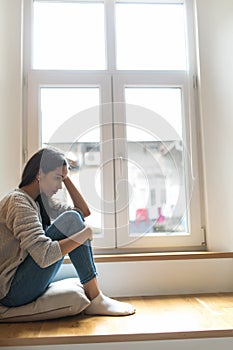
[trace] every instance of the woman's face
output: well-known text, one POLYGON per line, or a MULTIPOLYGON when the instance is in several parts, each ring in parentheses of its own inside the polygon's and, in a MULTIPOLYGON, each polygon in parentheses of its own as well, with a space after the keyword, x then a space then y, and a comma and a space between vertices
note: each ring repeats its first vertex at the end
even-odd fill
POLYGON ((61 166, 63 167, 59 167, 54 170, 49 172, 50 173, 45 173, 41 170, 39 174, 39 180, 40 192, 45 194, 49 198, 53 196, 58 190, 62 188, 62 183, 65 178, 66 178, 68 173, 67 166, 61 166))

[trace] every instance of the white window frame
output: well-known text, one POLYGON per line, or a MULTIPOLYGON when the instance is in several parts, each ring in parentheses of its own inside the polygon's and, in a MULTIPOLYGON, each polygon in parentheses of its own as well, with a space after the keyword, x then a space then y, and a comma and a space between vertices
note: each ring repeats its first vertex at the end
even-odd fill
MULTIPOLYGON (((85 125, 89 125, 90 128, 98 123, 100 126, 100 131, 103 142, 101 144, 101 164, 108 164, 108 173, 105 171, 102 172, 102 182, 106 184, 102 189, 103 206, 101 218, 104 229, 101 235, 95 238, 94 245, 103 249, 110 248, 115 248, 115 218, 114 189, 114 184, 113 161, 112 157, 113 151, 113 141, 112 128, 109 122, 109 117, 112 113, 111 106, 108 101, 111 99, 111 79, 105 74, 93 73, 89 76, 80 76, 80 73, 69 73, 61 71, 52 72, 40 71, 32 71, 28 76, 28 107, 28 119, 27 123, 28 133, 28 154, 32 154, 41 147, 40 141, 41 137, 40 116, 40 112, 39 108, 40 104, 40 89, 45 87, 68 88, 98 87, 100 90, 100 121, 85 120, 85 125), (111 202, 108 198, 112 198, 111 202)), ((76 133, 73 140, 71 135, 71 143, 75 141, 76 133)))
MULTIPOLYGON (((151 72, 147 72, 147 74, 118 74, 115 78, 113 91, 115 92, 114 101, 124 101, 124 86, 135 87, 169 87, 180 88, 182 91, 184 114, 190 116, 184 121, 185 137, 184 142, 186 150, 185 155, 186 173, 187 189, 187 198, 192 200, 188 204, 190 231, 190 235, 184 236, 179 236, 178 232, 175 236, 150 236, 144 235, 138 241, 133 235, 131 239, 127 234, 125 227, 119 227, 117 234, 119 247, 130 247, 135 249, 139 249, 143 248, 148 249, 152 246, 158 249, 177 247, 185 249, 192 247, 195 248, 202 245, 203 239, 202 218, 201 214, 200 201, 199 179, 197 173, 193 173, 193 169, 198 169, 198 156, 196 151, 197 147, 195 131, 191 131, 195 122, 195 116, 189 108, 190 102, 190 97, 187 93, 187 78, 185 72, 178 72, 172 76, 163 71, 158 74, 151 72)), ((120 140, 125 139, 125 130, 118 126, 125 124, 125 115, 124 104, 115 103, 114 106, 115 138, 120 140)), ((116 161, 122 158, 127 160, 127 147, 126 142, 118 142, 115 157, 116 161)), ((117 222, 129 222, 129 217, 128 206, 124 210, 116 207, 117 218, 117 222)), ((123 177, 127 177, 127 166, 125 162, 122 162, 121 167, 125 167, 119 171, 116 171, 117 174, 122 173, 123 177)), ((123 192, 125 195, 125 201, 127 204, 128 190, 127 183, 126 182, 123 192)), ((145 128, 145 120, 142 120, 141 127, 145 128)), ((119 169, 119 161, 115 167, 119 169)), ((120 182, 120 176, 115 180, 120 182)))
MULTIPOLYGON (((129 245, 122 247, 121 242, 125 241, 125 232, 115 231, 114 227, 115 221, 123 220, 127 222, 128 218, 127 210, 119 214, 113 203, 113 210, 116 216, 110 215, 104 219, 104 225, 110 229, 104 231, 104 238, 99 242, 95 244, 105 251, 133 251, 139 251, 204 249, 205 245, 203 206, 201 195, 201 178, 198 165, 198 127, 196 118, 195 103, 197 96, 196 85, 192 83, 196 81, 197 69, 195 54, 194 10, 193 0, 184 0, 188 23, 187 28, 189 63, 188 71, 166 71, 130 71, 116 70, 115 41, 114 0, 105 0, 105 22, 106 28, 107 70, 99 71, 66 71, 32 70, 32 4, 33 0, 25 0, 25 25, 24 72, 25 87, 24 96, 25 113, 24 132, 24 151, 26 159, 40 147, 40 112, 38 108, 40 104, 40 97, 38 93, 40 87, 47 86, 63 87, 68 86, 101 86, 101 102, 106 106, 103 112, 103 123, 109 124, 109 115, 116 123, 119 117, 119 112, 115 107, 110 105, 109 102, 125 101, 123 91, 125 85, 140 86, 172 86, 181 87, 184 94, 184 109, 187 116, 185 122, 186 138, 185 142, 191 157, 192 168, 188 178, 193 180, 195 184, 190 205, 191 236, 159 237, 147 237, 148 239, 133 242, 129 245)), ((105 174, 106 179, 111 180, 104 190, 109 193, 115 198, 114 178, 117 172, 118 160, 126 150, 117 148, 112 144, 110 148, 104 152, 102 161, 109 160, 113 154, 111 174, 105 174)), ((106 129, 105 140, 112 140, 113 136, 110 131, 106 129)), ((169 0, 165 3, 183 3, 183 0, 169 0)), ((114 137, 122 137, 122 134, 118 135, 119 129, 114 128, 114 137)), ((138 0, 120 0, 117 2, 142 2, 138 0)), ((155 0, 147 0, 147 2, 155 3, 155 0)))

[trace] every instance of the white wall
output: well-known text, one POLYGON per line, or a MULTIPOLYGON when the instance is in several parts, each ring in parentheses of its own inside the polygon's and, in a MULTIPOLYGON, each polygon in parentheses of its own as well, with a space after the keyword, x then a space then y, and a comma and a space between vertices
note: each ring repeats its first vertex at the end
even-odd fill
POLYGON ((0 161, 1 165, 0 178, 0 197, 10 189, 18 184, 21 166, 21 156, 22 152, 21 145, 21 135, 22 121, 21 117, 22 103, 21 94, 22 96, 21 81, 21 0, 1 0, 0 3, 0 161))
MULTIPOLYGON (((131 262, 109 263, 97 263, 98 280, 100 287, 104 293, 112 297, 125 296, 167 295, 176 294, 210 293, 227 292, 233 291, 233 267, 232 260, 228 259, 217 259, 197 260, 182 260, 131 262)), ((56 277, 60 279, 67 277, 75 277, 77 275, 72 265, 68 264, 64 264, 56 277)))
POLYGON ((233 163, 232 159, 233 153, 233 63, 232 55, 233 51, 233 42, 232 38, 233 28, 233 0, 196 0, 199 35, 200 55, 200 84, 201 112, 203 127, 204 161, 205 173, 206 202, 207 206, 207 233, 208 245, 210 250, 233 250, 233 245, 232 215, 233 211, 233 163))
MULTIPOLYGON (((205 192, 207 212, 207 235, 209 248, 213 250, 233 250, 232 214, 233 202, 233 164, 231 155, 233 148, 233 139, 232 135, 233 125, 233 65, 231 55, 233 48, 232 34, 233 30, 233 0, 196 0, 198 19, 200 50, 200 86, 201 108, 205 179, 205 192)), ((232 260, 223 260, 199 261, 136 263, 114 264, 99 264, 100 282, 104 289, 111 295, 118 295, 184 292, 209 291, 229 291, 233 289, 232 282, 232 260), (152 278, 151 280, 143 271, 150 271, 152 278), (173 272, 176 282, 175 284, 169 271, 173 272), (115 279, 111 279, 111 286, 107 281, 115 274, 115 279), (128 281, 129 275, 131 279, 130 285, 128 281)), ((21 69, 21 0, 0 0, 0 118, 1 122, 0 133, 0 148, 1 160, 0 183, 0 197, 11 188, 17 186, 21 171, 22 135, 22 123, 21 112, 22 108, 21 69)))

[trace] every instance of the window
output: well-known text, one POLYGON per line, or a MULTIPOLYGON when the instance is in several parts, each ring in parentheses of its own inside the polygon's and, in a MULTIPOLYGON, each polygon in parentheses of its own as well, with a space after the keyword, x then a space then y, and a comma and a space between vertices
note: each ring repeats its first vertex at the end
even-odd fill
POLYGON ((57 2, 34 1, 34 16, 33 65, 34 69, 101 69, 106 69, 105 52, 104 21, 104 3, 95 1, 91 2, 77 2, 67 1, 57 2))
MULTIPOLYGON (((25 26, 30 29, 25 40, 25 77, 28 82, 25 94, 28 106, 25 133, 27 137, 26 152, 30 154, 43 145, 53 145, 63 149, 69 160, 71 177, 80 189, 89 204, 92 214, 86 221, 94 228, 94 244, 96 251, 152 251, 164 249, 186 249, 200 248, 204 239, 202 229, 200 183, 197 162, 197 126, 195 112, 195 88, 192 84, 196 69, 195 56, 192 0, 146 1, 130 0, 77 0, 67 1, 25 0, 25 26)), ((69 200, 65 191, 60 191, 59 196, 69 200)))
POLYGON ((132 3, 123 1, 116 4, 116 48, 117 68, 129 70, 179 70, 186 69, 187 61, 185 43, 185 18, 184 7, 182 3, 176 2, 170 4, 165 1, 159 3, 153 2, 141 3, 132 3))

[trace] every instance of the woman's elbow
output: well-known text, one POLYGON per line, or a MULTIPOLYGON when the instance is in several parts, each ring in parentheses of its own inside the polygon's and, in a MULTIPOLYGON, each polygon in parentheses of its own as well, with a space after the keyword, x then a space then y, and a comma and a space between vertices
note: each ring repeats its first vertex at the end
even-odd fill
POLYGON ((84 218, 85 218, 91 215, 91 213, 89 209, 90 208, 86 209, 83 213, 84 218))

